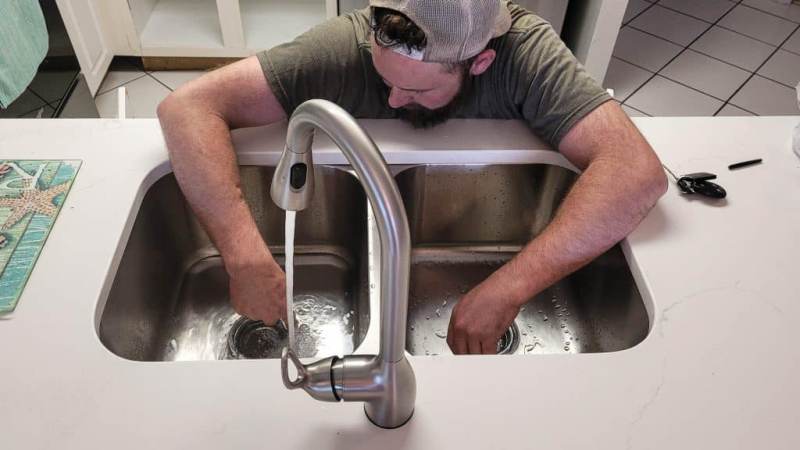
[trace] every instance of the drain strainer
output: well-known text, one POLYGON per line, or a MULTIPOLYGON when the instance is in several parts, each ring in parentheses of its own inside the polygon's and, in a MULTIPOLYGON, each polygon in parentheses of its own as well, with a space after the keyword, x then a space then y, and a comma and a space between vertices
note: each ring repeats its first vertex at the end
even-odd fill
POLYGON ((279 358, 283 347, 287 345, 288 339, 288 333, 282 320, 276 326, 268 326, 263 322, 242 317, 234 323, 228 336, 228 348, 231 357, 237 359, 252 359, 279 358))
POLYGON ((515 321, 499 340, 497 346, 497 354, 511 354, 515 353, 518 347, 519 343, 519 330, 515 321))

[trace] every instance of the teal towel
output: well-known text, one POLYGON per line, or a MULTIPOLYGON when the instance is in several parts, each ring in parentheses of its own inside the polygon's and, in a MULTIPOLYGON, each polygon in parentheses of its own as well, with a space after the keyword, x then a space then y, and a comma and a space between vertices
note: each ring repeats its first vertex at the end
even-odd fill
POLYGON ((26 88, 30 84, 47 52, 49 39, 45 22, 38 0, 0 0, 0 107, 7 108, 26 88))

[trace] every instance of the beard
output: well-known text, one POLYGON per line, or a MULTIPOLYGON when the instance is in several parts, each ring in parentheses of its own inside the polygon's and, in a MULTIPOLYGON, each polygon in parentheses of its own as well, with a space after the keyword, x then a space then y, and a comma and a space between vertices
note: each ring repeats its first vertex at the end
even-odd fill
POLYGON ((398 118, 407 122, 417 129, 421 129, 430 128, 445 122, 454 116, 465 100, 471 91, 471 80, 469 75, 465 74, 462 79, 461 84, 458 91, 452 100, 444 106, 434 109, 430 109, 418 104, 411 104, 396 110, 398 118))

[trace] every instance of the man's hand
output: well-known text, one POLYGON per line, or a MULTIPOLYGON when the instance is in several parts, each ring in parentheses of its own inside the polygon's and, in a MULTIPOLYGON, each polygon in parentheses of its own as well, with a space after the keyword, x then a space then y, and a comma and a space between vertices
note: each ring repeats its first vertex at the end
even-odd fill
POLYGON ((520 307, 514 299, 503 289, 498 289, 495 282, 494 277, 490 277, 465 295, 454 307, 450 320, 447 338, 448 345, 455 354, 497 354, 497 343, 519 313, 520 307))
POLYGON ((275 324, 280 318, 286 321, 287 316, 286 303, 286 282, 284 273, 276 262, 270 258, 268 262, 260 263, 252 266, 231 271, 230 282, 230 296, 232 305, 237 312, 252 319, 260 320, 269 325, 275 324))

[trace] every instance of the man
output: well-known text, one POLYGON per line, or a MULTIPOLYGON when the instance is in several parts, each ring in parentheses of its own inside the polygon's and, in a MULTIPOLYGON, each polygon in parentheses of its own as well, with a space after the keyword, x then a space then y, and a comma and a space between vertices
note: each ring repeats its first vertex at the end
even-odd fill
POLYGON ((241 191, 230 130, 285 120, 305 99, 322 98, 335 102, 357 117, 405 119, 416 126, 431 126, 453 117, 521 119, 583 171, 550 225, 513 259, 465 295, 453 309, 447 340, 454 353, 495 353, 497 341, 517 315, 521 306, 547 287, 596 258, 631 232, 666 190, 666 179, 657 156, 623 111, 581 67, 548 23, 510 2, 494 0, 370 0, 370 8, 325 22, 293 41, 208 74, 180 88, 161 103, 158 111, 175 174, 185 195, 221 253, 230 279, 230 299, 238 313, 270 323, 285 317, 285 277, 260 236, 241 191), (636 189, 619 189, 619 179, 636 189))

